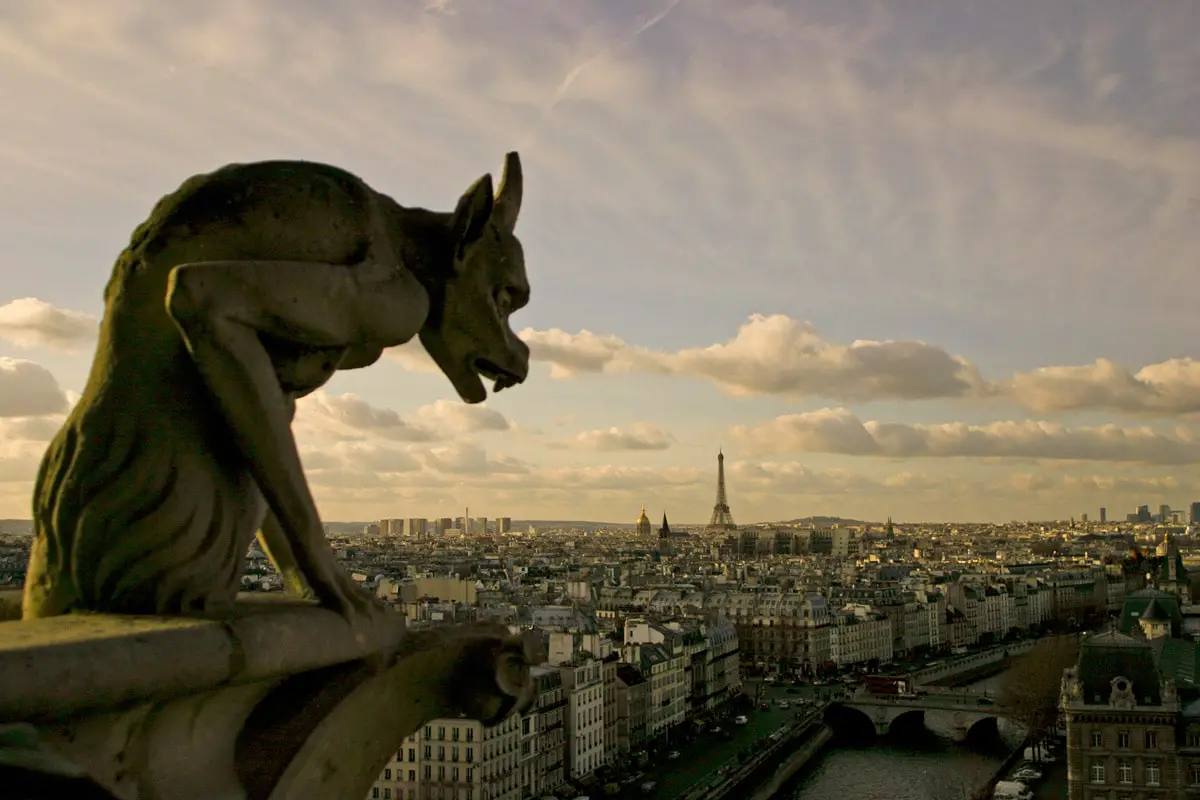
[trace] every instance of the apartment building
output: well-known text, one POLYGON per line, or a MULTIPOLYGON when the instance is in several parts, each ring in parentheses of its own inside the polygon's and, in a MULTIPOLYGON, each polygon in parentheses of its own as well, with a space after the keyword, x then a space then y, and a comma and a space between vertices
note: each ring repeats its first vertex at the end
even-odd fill
POLYGON ((493 727, 485 727, 478 720, 438 718, 407 738, 385 768, 369 794, 370 800, 505 800, 518 800, 522 795, 521 775, 519 771, 522 717, 514 715, 493 727))

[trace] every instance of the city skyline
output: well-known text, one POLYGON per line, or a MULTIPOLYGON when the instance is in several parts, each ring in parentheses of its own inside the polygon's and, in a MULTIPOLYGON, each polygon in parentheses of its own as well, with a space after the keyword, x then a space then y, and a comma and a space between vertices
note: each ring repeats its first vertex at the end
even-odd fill
POLYGON ((134 0, 99 0, 80 8, 28 3, 0 11, 0 67, 9 75, 0 234, 9 249, 0 309, 0 517, 26 518, 36 464, 88 372, 104 285, 116 256, 157 199, 191 175, 231 161, 301 157, 344 166, 402 203, 446 210, 480 173, 498 174, 506 150, 521 150, 527 183, 520 223, 534 299, 513 321, 534 352, 530 380, 480 406, 464 406, 417 346, 400 348, 369 369, 344 373, 300 405, 295 427, 314 493, 327 520, 366 520, 472 506, 521 519, 625 521, 643 505, 701 525, 714 506, 717 447, 724 448, 730 507, 738 523, 823 515, 870 520, 1065 519, 1106 506, 1113 520, 1141 505, 1187 508, 1200 481, 1200 373, 1195 255, 1200 249, 1200 17, 1186 6, 1139 13, 1112 2, 1066 9, 1035 2, 916 4, 901 17, 881 3, 725 4, 704 0, 654 2, 363 3, 348 11, 311 3, 214 4, 193 10, 134 0))

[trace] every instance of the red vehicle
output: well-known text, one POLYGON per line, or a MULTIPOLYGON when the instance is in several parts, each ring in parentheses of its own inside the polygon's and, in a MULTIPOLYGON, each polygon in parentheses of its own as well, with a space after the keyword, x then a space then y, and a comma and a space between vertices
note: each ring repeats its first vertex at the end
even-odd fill
POLYGON ((908 682, 906 676, 886 675, 868 675, 863 679, 863 684, 867 691, 873 694, 886 694, 899 695, 907 692, 908 682))

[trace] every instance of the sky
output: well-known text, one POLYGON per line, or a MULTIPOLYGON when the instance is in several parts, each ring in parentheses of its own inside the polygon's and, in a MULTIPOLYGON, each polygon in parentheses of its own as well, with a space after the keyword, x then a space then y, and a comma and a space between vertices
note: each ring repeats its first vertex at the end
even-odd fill
POLYGON ((512 319, 535 359, 527 383, 468 408, 416 344, 399 347, 371 368, 344 373, 301 404, 294 427, 312 488, 327 521, 461 515, 632 522, 641 508, 680 523, 707 522, 715 500, 717 448, 724 449, 730 507, 739 524, 820 515, 907 521, 1053 519, 1200 500, 1200 263, 1200 4, 1130 2, 761 0, 259 0, 92 0, 70 3, 0 2, 0 271, 0 517, 27 518, 38 460, 86 381, 110 266, 155 202, 190 176, 233 162, 296 157, 343 166, 402 204, 447 210, 480 174, 498 175, 506 150, 521 151, 526 193, 517 231, 525 248, 533 301, 512 319))

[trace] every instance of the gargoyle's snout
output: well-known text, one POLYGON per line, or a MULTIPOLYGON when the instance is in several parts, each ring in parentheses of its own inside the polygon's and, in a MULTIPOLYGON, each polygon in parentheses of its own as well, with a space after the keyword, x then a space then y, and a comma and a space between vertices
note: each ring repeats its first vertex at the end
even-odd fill
POLYGON ((493 391, 497 392, 510 387, 524 382, 528 375, 530 351, 527 345, 522 341, 514 338, 512 347, 499 359, 482 357, 475 360, 474 367, 479 374, 495 381, 493 391))

